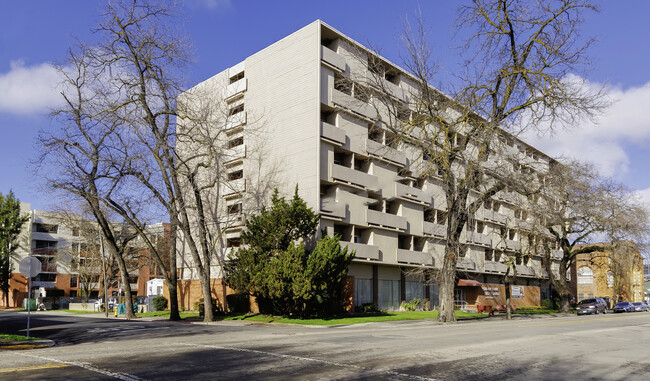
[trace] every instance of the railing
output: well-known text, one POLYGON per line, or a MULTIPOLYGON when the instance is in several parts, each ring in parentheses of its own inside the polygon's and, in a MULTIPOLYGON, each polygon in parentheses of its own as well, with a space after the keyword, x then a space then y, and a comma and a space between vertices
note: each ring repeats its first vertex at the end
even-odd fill
POLYGON ((226 132, 247 123, 247 114, 246 110, 236 114, 228 117, 228 119, 226 122, 226 126, 225 128, 226 132))
POLYGON ((424 192, 420 189, 416 188, 400 183, 395 183, 395 192, 396 196, 400 198, 404 198, 409 200, 428 205, 432 204, 432 195, 424 192))
POLYGON ((346 71, 346 63, 344 58, 340 55, 334 51, 322 45, 321 46, 321 59, 332 66, 341 71, 346 71))
POLYGON ((399 262, 432 266, 434 265, 434 259, 430 253, 424 252, 415 251, 403 249, 396 249, 397 262, 399 262))
POLYGON ((424 221, 423 224, 423 231, 425 235, 428 235, 441 238, 445 238, 447 234, 447 227, 444 225, 439 225, 439 224, 426 221, 424 221))
POLYGON ((366 218, 366 222, 370 225, 374 225, 393 229, 406 230, 407 228, 407 221, 404 217, 378 211, 370 209, 367 209, 366 218))
POLYGON ((328 199, 321 199, 321 207, 320 209, 322 214, 343 219, 346 217, 346 204, 338 202, 334 200, 328 199))
POLYGON ((492 273, 505 274, 507 270, 507 266, 503 263, 492 261, 485 261, 484 267, 484 271, 488 273, 492 273))
POLYGON ((374 120, 377 118, 377 110, 373 106, 354 97, 338 90, 332 88, 332 102, 340 106, 348 109, 364 117, 374 120))
POLYGON ((372 245, 365 244, 340 241, 341 248, 348 247, 348 251, 353 250, 356 252, 355 257, 357 259, 365 259, 378 260, 380 259, 379 252, 379 247, 372 245))
POLYGON ((467 257, 465 257, 456 263, 456 264, 457 269, 463 270, 474 271, 476 270, 476 266, 475 262, 471 259, 467 257))
POLYGON ((246 157, 246 146, 245 144, 241 144, 241 145, 231 148, 224 150, 224 154, 225 158, 224 163, 230 163, 238 160, 243 159, 246 157))
POLYGON ((32 255, 41 256, 56 256, 57 254, 57 249, 51 248, 32 248, 31 251, 32 255))
POLYGON ((517 273, 517 275, 521 276, 530 277, 534 277, 537 275, 536 274, 533 268, 528 266, 522 265, 517 265, 515 266, 517 273))
POLYGON ((337 180, 371 190, 377 190, 379 187, 379 182, 377 177, 351 168, 336 164, 330 163, 329 171, 331 180, 337 180))
POLYGON ((467 242, 473 243, 481 245, 490 246, 492 245, 492 239, 489 237, 480 233, 469 231, 467 232, 466 233, 466 238, 467 242))
POLYGON ((345 145, 347 140, 345 131, 331 124, 325 122, 321 122, 321 137, 341 145, 345 145))
POLYGON ((388 161, 403 167, 407 166, 407 158, 405 154, 391 147, 374 141, 366 138, 365 143, 365 151, 370 155, 382 158, 388 161))
POLYGON ((224 95, 224 99, 227 100, 231 99, 247 90, 247 81, 246 77, 228 85, 225 90, 224 95))
POLYGON ((222 183, 221 188, 222 186, 221 192, 222 196, 225 196, 246 191, 246 183, 245 179, 237 179, 239 180, 234 180, 222 183))

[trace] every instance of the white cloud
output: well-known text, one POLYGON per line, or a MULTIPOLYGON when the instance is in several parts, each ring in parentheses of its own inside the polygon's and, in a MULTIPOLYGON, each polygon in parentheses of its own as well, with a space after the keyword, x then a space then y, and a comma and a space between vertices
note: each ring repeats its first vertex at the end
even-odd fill
MULTIPOLYGON (((594 163, 605 176, 619 176, 627 172, 630 162, 628 151, 650 145, 650 113, 648 109, 650 102, 650 81, 643 86, 626 89, 616 88, 609 88, 608 95, 614 102, 598 119, 597 123, 585 122, 581 125, 557 132, 552 136, 537 136, 533 133, 529 133, 523 139, 550 155, 556 157, 562 156, 575 158, 594 163)), ((586 83, 595 88, 600 88, 600 84, 586 83)))
POLYGON ((193 3, 198 6, 207 8, 211 10, 213 10, 223 8, 228 8, 232 7, 232 5, 231 0, 194 0, 193 3))
POLYGON ((46 63, 27 67, 23 61, 12 61, 10 64, 10 70, 6 73, 0 73, 0 112, 25 115, 48 112, 48 108, 55 106, 61 102, 61 97, 57 88, 61 82, 58 71, 51 65, 46 63))
POLYGON ((650 188, 645 188, 647 189, 638 190, 633 193, 645 204, 646 208, 650 209, 650 188))

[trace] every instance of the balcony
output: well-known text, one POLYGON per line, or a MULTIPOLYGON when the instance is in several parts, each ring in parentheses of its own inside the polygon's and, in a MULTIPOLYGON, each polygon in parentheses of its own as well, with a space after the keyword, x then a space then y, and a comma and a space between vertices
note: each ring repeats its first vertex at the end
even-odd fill
POLYGON ((466 233, 466 238, 467 242, 485 246, 490 247, 491 247, 492 243, 492 242, 491 238, 487 236, 480 233, 469 231, 467 232, 466 233))
POLYGON ((226 182, 221 184, 221 196, 227 196, 246 191, 246 183, 245 179, 237 179, 239 180, 234 180, 226 182))
POLYGON ((326 47, 321 45, 321 60, 333 67, 341 71, 342 72, 346 70, 346 63, 344 58, 340 55, 334 51, 326 47))
POLYGON ((228 132, 245 124, 246 124, 247 120, 247 113, 245 110, 234 115, 228 117, 225 127, 225 132, 228 132))
POLYGON ((340 106, 349 110, 365 118, 373 120, 377 119, 377 110, 371 105, 367 103, 357 99, 352 96, 338 90, 332 88, 332 102, 336 105, 340 106))
POLYGON ((374 141, 366 138, 364 148, 368 155, 375 156, 397 165, 401 167, 406 167, 408 162, 407 158, 405 154, 393 148, 374 141))
POLYGON ((372 225, 385 228, 399 230, 407 230, 407 221, 404 217, 378 211, 370 209, 367 209, 366 217, 366 221, 368 225, 372 225))
POLYGON ((234 162, 240 160, 244 159, 246 156, 246 144, 241 144, 235 147, 224 150, 224 163, 226 164, 234 162))
POLYGON ((325 139, 332 142, 342 146, 346 144, 347 138, 345 131, 331 124, 325 122, 321 122, 321 138, 325 139))
POLYGON ((534 277, 537 275, 536 274, 533 268, 528 266, 522 265, 516 265, 515 268, 518 276, 530 277, 534 277))
POLYGON ((429 205, 432 203, 432 195, 424 192, 420 189, 416 188, 400 183, 395 183, 395 193, 396 197, 404 199, 415 202, 420 204, 429 205))
POLYGON ((347 246, 348 250, 355 250, 355 259, 359 259, 378 260, 380 259, 379 253, 379 249, 377 246, 358 243, 347 242, 341 241, 340 243, 342 248, 347 246))
POLYGON ((32 287, 42 287, 46 289, 49 289, 56 288, 56 282, 54 281, 32 281, 32 287))
POLYGON ((138 290, 138 284, 136 283, 130 283, 129 285, 131 290, 138 290))
POLYGON ((375 190, 379 189, 379 182, 376 176, 337 164, 331 163, 329 167, 329 177, 330 181, 336 181, 357 186, 369 190, 375 190))
POLYGON ((57 265, 58 264, 54 263, 43 262, 41 265, 41 272, 48 273, 57 273, 57 265))
POLYGON ((484 219, 500 224, 505 224, 507 219, 506 216, 498 212, 496 212, 492 210, 484 210, 483 213, 484 219))
POLYGON ((56 256, 57 254, 57 249, 51 248, 33 248, 32 247, 31 252, 33 256, 56 256))
POLYGON ((554 259, 562 259, 564 255, 564 254, 563 250, 559 249, 561 250, 551 250, 551 258, 554 259))
POLYGON ((519 241, 509 240, 505 240, 505 246, 506 250, 515 251, 519 251, 521 248, 521 242, 519 241))
POLYGON ((499 262, 489 261, 485 261, 484 270, 487 273, 501 274, 505 274, 507 270, 507 265, 503 263, 499 262))
POLYGON ((346 219, 347 205, 330 199, 321 199, 321 214, 325 216, 335 217, 341 219, 346 219))
POLYGON ((418 264, 416 265, 434 266, 434 259, 431 254, 426 252, 414 251, 402 249, 396 249, 397 261, 403 263, 418 264))
POLYGON ((242 95, 247 89, 247 81, 246 77, 228 85, 224 92, 224 100, 229 101, 238 97, 242 95))
POLYGON ((540 272, 540 274, 539 276, 543 279, 549 279, 548 273, 546 269, 542 268, 540 272))
POLYGON ((475 262, 471 259, 467 257, 462 257, 464 258, 459 258, 459 260, 456 264, 456 268, 460 270, 471 271, 476 271, 476 266, 475 262))
POLYGON ((516 224, 520 229, 527 230, 532 230, 533 226, 532 223, 526 221, 518 218, 515 220, 516 224))
POLYGON ((427 235, 436 237, 441 238, 446 238, 447 234, 447 227, 444 225, 439 225, 439 224, 426 221, 423 221, 423 231, 425 235, 427 235))

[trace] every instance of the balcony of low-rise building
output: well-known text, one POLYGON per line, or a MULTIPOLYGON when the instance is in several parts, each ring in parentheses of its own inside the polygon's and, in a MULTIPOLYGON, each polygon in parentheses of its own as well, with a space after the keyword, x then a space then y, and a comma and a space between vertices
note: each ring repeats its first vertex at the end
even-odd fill
POLYGON ((55 248, 33 248, 32 247, 31 252, 33 256, 56 256, 58 252, 59 251, 55 248))
POLYGON ((464 257, 459 258, 456 264, 456 268, 459 270, 470 271, 476 271, 477 269, 475 261, 470 258, 466 256, 464 257))
POLYGON ((564 251, 560 249, 556 249, 558 250, 551 250, 551 258, 554 259, 558 260, 563 258, 564 254, 564 251))
POLYGON ((240 79, 231 83, 227 85, 224 91, 224 100, 230 101, 239 97, 242 96, 247 89, 247 78, 240 78, 240 79))
POLYGON ((321 122, 321 138, 323 139, 341 146, 346 145, 347 141, 347 136, 344 130, 326 122, 321 122))
POLYGON ((393 230, 398 230, 405 231, 409 225, 405 217, 400 216, 371 209, 366 209, 366 223, 370 226, 381 227, 393 230))
POLYGON ((471 231, 467 231, 466 234, 466 242, 487 247, 491 247, 492 245, 492 241, 491 237, 488 236, 481 233, 471 231))
POLYGON ((504 215, 500 213, 493 210, 484 209, 482 213, 482 217, 486 220, 499 224, 503 225, 507 222, 507 217, 504 215))
POLYGON ((505 274, 507 271, 507 265, 503 263, 499 262, 491 261, 485 261, 484 264, 484 272, 486 273, 499 274, 505 274))
POLYGON ((408 160, 405 154, 394 148, 372 140, 370 139, 364 139, 364 149, 366 153, 370 156, 374 156, 404 168, 408 166, 408 160))
POLYGON ((221 184, 221 196, 230 196, 239 193, 245 192, 246 188, 246 179, 242 178, 234 180, 228 181, 221 184))
POLYGON ((321 45, 321 60, 329 66, 337 70, 342 72, 346 71, 346 63, 345 58, 333 50, 332 50, 325 46, 321 45))
POLYGON ((364 172, 334 163, 329 163, 329 181, 353 185, 368 190, 375 191, 379 189, 379 182, 377 176, 372 175, 364 172))
POLYGON ((423 229, 424 235, 431 236, 439 238, 446 238, 447 234, 447 226, 438 224, 433 222, 423 221, 423 229))
POLYGON ((226 164, 233 163, 237 161, 242 160, 246 158, 247 148, 246 144, 240 144, 240 145, 225 149, 223 152, 224 163, 226 164))
POLYGON ((363 117, 368 119, 375 120, 377 117, 377 110, 371 105, 365 102, 345 93, 341 91, 336 89, 332 89, 332 101, 334 104, 339 106, 363 117))
POLYGON ((434 259, 430 253, 421 251, 416 251, 398 248, 396 251, 397 262, 402 263, 419 265, 428 266, 434 266, 434 259))
POLYGON ((420 189, 407 185, 397 182, 395 185, 395 193, 396 197, 427 206, 432 204, 433 200, 432 195, 420 189))
POLYGON ((345 219, 347 212, 347 204, 337 201, 333 199, 321 199, 321 208, 320 206, 321 215, 325 217, 333 217, 339 219, 345 219))
POLYGON ((379 247, 372 245, 361 243, 357 243, 341 241, 340 242, 341 247, 347 247, 348 251, 355 250, 355 259, 376 260, 380 260, 380 254, 379 247))
POLYGON ((242 126, 247 123, 247 111, 243 111, 236 114, 229 116, 227 120, 226 121, 225 128, 225 132, 229 132, 238 128, 242 126))
POLYGON ((44 273, 57 273, 57 263, 45 261, 41 263, 41 272, 44 273))
POLYGON ((515 265, 515 269, 517 274, 517 276, 528 277, 536 277, 536 275, 535 271, 532 267, 524 265, 515 265))
POLYGON ((46 289, 51 289, 56 288, 56 282, 54 281, 32 281, 32 287, 42 287, 46 289))
POLYGON ((520 251, 521 249, 521 243, 522 242, 513 240, 507 239, 505 241, 505 249, 511 251, 520 251))

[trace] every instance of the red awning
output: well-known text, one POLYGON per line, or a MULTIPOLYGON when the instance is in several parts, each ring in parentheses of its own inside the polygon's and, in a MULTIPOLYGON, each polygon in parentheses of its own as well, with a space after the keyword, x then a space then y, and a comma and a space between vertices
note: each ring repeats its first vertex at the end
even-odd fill
POLYGON ((474 280, 464 279, 459 279, 457 286, 477 287, 481 287, 482 286, 480 282, 474 280))

